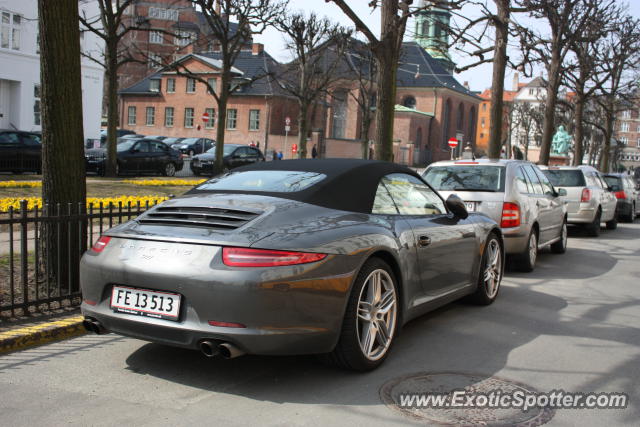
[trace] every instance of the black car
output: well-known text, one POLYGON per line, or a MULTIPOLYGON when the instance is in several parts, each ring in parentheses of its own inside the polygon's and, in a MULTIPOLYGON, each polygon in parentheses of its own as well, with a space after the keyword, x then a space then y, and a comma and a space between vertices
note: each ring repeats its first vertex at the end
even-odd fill
MULTIPOLYGON (((172 176, 183 168, 183 161, 180 154, 160 141, 147 139, 140 139, 121 142, 117 145, 117 166, 118 174, 126 174, 161 173, 166 176, 172 176)), ((90 149, 85 152, 87 172, 93 172, 103 175, 105 170, 106 149, 90 149)))
MULTIPOLYGON (((225 144, 223 148, 223 171, 227 171, 234 168, 252 164, 258 162, 265 161, 265 158, 261 151, 257 148, 239 144, 225 144)), ((205 153, 193 157, 189 167, 195 175, 203 174, 213 174, 213 168, 216 156, 216 147, 214 146, 205 153)))
MULTIPOLYGON (((134 131, 125 129, 117 129, 116 132, 116 137, 117 139, 128 135, 133 135, 137 134, 134 131)), ((100 143, 100 147, 104 147, 106 145, 107 139, 107 133, 106 129, 101 131, 100 143)), ((88 142, 85 144, 85 148, 93 148, 93 144, 92 142, 88 142)))
POLYGON ((174 149, 192 157, 196 154, 200 153, 204 153, 208 150, 215 144, 214 140, 207 138, 186 138, 181 141, 170 146, 174 149))
POLYGON ((7 171, 15 173, 30 172, 41 173, 41 135, 36 132, 32 132, 8 130, 0 130, 0 171, 7 171))

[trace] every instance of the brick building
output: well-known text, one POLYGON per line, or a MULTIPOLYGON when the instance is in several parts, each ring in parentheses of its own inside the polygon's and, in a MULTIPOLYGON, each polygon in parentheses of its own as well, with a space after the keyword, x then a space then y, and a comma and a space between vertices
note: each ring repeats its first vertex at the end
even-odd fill
POLYGON ((618 163, 626 169, 635 169, 640 167, 640 100, 636 99, 635 102, 629 102, 625 108, 618 112, 614 126, 614 139, 625 147, 619 150, 618 157, 618 163))

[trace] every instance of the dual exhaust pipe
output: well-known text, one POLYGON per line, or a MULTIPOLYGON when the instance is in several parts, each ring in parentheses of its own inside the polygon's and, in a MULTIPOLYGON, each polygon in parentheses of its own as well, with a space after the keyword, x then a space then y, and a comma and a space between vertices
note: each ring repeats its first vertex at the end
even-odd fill
POLYGON ((245 354, 244 352, 234 345, 229 343, 222 343, 218 344, 209 340, 202 340, 199 345, 200 350, 205 356, 210 357, 214 357, 219 355, 226 359, 230 359, 241 356, 245 354))
MULTIPOLYGON (((226 342, 218 343, 208 340, 202 340, 199 345, 200 350, 206 357, 214 357, 219 355, 226 359, 230 359, 244 355, 244 352, 234 345, 226 342)), ((89 332, 100 335, 110 333, 98 320, 87 317, 82 322, 83 327, 89 332)))

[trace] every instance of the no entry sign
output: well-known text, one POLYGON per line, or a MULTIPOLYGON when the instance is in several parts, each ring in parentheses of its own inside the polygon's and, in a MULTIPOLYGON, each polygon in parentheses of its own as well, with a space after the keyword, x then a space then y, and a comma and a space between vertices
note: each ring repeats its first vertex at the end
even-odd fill
POLYGON ((202 116, 202 120, 206 125, 210 119, 210 117, 208 113, 206 111, 202 116))
POLYGON ((456 148, 458 145, 458 140, 455 138, 451 138, 448 140, 448 144, 451 149, 456 148))

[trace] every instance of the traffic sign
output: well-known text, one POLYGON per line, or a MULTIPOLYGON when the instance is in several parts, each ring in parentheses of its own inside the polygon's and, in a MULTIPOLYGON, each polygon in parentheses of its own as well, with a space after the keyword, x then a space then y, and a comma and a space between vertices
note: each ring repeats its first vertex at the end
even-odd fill
POLYGON ((455 138, 451 138, 448 140, 448 144, 451 149, 456 148, 458 145, 458 140, 455 138))
POLYGON ((206 111, 202 116, 202 120, 206 125, 210 119, 210 117, 208 113, 206 111))
POLYGON ((298 148, 297 144, 293 143, 291 149, 293 154, 297 153, 298 148))
POLYGON ((286 116, 288 117, 285 117, 285 125, 289 126, 291 122, 291 121, 290 117, 286 116))

